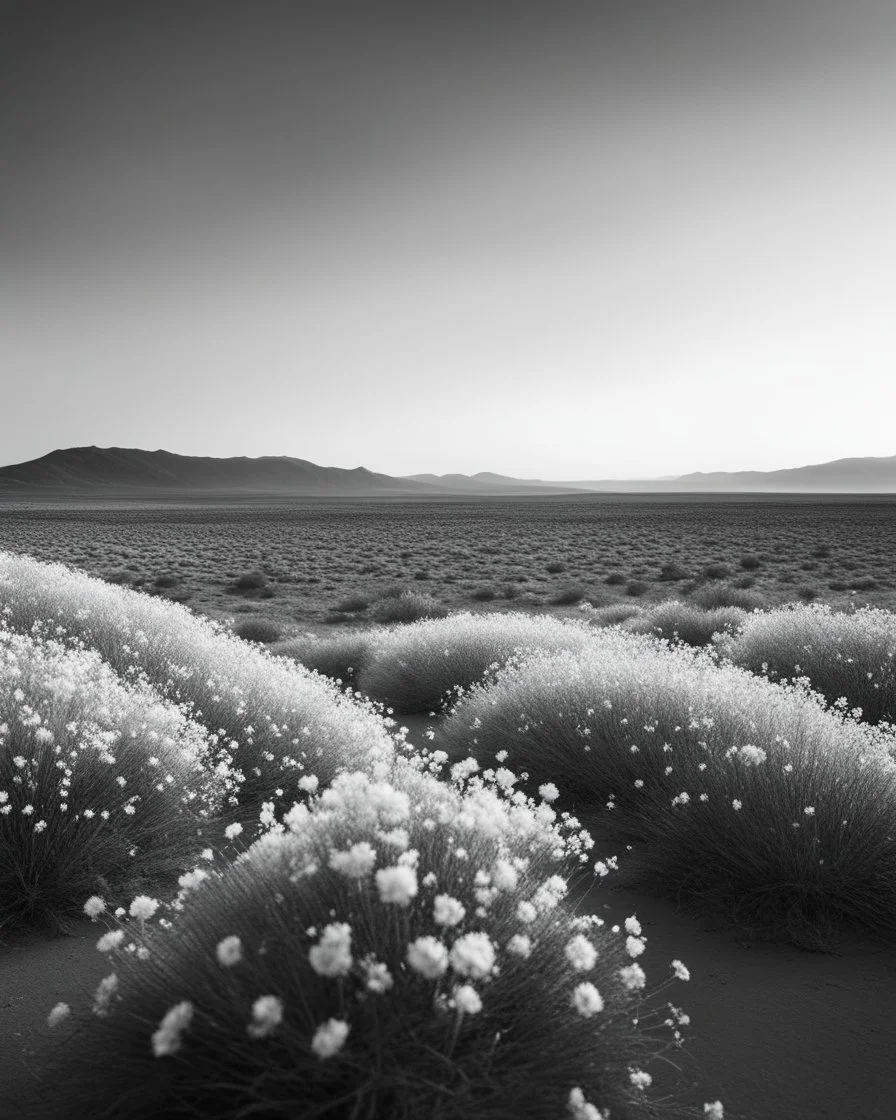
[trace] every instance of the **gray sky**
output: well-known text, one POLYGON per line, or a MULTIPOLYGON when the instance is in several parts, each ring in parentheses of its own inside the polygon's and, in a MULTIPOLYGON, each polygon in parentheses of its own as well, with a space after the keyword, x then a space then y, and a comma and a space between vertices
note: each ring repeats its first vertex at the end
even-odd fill
POLYGON ((695 470, 785 467, 846 456, 896 454, 896 5, 858 0, 656 0, 652 2, 359 4, 209 0, 102 3, 0 2, 0 463, 14 463, 71 445, 162 447, 187 454, 290 454, 327 464, 399 473, 489 470, 558 479, 663 475, 695 470))

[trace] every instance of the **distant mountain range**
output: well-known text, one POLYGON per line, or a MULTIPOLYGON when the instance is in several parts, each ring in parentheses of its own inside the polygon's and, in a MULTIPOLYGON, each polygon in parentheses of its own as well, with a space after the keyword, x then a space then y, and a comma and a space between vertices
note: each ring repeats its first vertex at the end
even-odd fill
POLYGON ((290 456, 212 458, 180 455, 161 450, 85 447, 55 450, 33 461, 0 468, 0 497, 134 497, 206 495, 356 497, 510 496, 576 494, 584 491, 630 493, 896 493, 896 456, 852 458, 786 470, 696 473, 670 478, 640 480, 550 481, 514 478, 494 473, 394 476, 372 472, 363 467, 351 469, 325 467, 290 456))

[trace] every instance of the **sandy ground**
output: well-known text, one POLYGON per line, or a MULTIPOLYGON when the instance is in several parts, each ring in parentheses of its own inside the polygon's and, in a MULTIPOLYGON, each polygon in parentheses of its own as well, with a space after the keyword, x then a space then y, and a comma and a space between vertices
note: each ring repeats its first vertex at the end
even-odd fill
MULTIPOLYGON (((679 958, 691 969, 691 982, 673 984, 664 995, 691 1015, 684 1050, 676 1054, 680 1075, 660 1065, 651 1070, 660 1089, 677 1085, 696 1120, 705 1101, 723 1100, 728 1120, 891 1120, 896 1114, 896 1090, 892 1078, 892 1061, 896 1048, 896 947, 861 939, 844 942, 836 953, 814 954, 790 947, 747 942, 734 930, 722 930, 639 892, 596 884, 581 901, 581 910, 598 914, 613 924, 633 913, 640 919, 649 942, 643 961, 650 985, 668 976, 671 959, 679 958)), ((84 1008, 97 981, 108 971, 108 962, 94 947, 103 929, 86 921, 76 926, 70 936, 52 938, 38 933, 0 938, 0 1119, 5 1120, 43 1120, 41 1101, 49 1058, 64 1044, 65 1027, 51 1033, 45 1022, 48 1011, 59 999, 84 1008)), ((419 718, 402 720, 415 738, 430 721, 419 718)))

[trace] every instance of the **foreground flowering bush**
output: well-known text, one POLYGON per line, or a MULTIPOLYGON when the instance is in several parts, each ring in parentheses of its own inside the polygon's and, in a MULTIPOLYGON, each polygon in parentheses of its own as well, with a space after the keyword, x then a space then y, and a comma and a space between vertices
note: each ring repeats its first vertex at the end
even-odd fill
POLYGON ((691 604, 676 600, 668 600, 660 603, 628 621, 624 628, 634 633, 655 635, 669 641, 678 642, 693 646, 707 645, 716 633, 733 633, 748 617, 747 612, 736 607, 721 607, 711 610, 705 610, 691 604))
POLYGON ((244 779, 238 796, 244 805, 255 806, 266 798, 290 804, 301 780, 310 770, 324 783, 345 767, 362 767, 391 753, 391 740, 381 718, 317 675, 244 642, 180 605, 109 584, 58 564, 49 564, 0 552, 0 610, 10 626, 25 631, 37 621, 56 624, 65 635, 79 639, 98 652, 123 677, 143 674, 168 699, 191 706, 195 718, 216 734, 223 750, 244 779))
POLYGON ((48 919, 59 922, 82 905, 84 895, 101 887, 111 893, 156 884, 191 865, 200 847, 196 831, 229 792, 229 777, 224 766, 216 772, 206 766, 210 747, 204 729, 142 682, 123 683, 95 653, 34 635, 15 634, 0 624, 0 924, 48 919))
POLYGON ((825 605, 798 605, 749 616, 738 634, 719 642, 720 651, 734 663, 775 679, 808 678, 813 688, 834 705, 841 700, 850 708, 861 708, 862 718, 872 723, 883 721, 896 723, 896 613, 869 607, 850 612, 834 612, 825 605))
POLYGON ((358 679, 358 688, 364 693, 404 714, 430 711, 501 666, 514 654, 527 650, 581 649, 589 643, 593 631, 587 622, 513 612, 486 614, 463 613, 375 632, 358 679))
POLYGON ((783 687, 729 665, 719 665, 706 653, 608 630, 582 652, 530 657, 509 665, 492 685, 476 687, 456 708, 437 743, 456 758, 472 752, 485 767, 497 762, 517 773, 528 772, 532 783, 555 782, 567 807, 595 813, 596 832, 612 843, 639 845, 635 865, 642 878, 664 893, 696 900, 772 934, 815 943, 824 941, 834 925, 844 920, 879 930, 896 929, 896 768, 890 756, 893 735, 824 708, 819 698, 797 687, 783 687))
MULTIPOLYGON (((341 775, 323 795, 295 809, 222 874, 188 877, 169 929, 144 924, 152 900, 135 900, 140 921, 126 921, 102 936, 99 947, 110 954, 109 975, 99 986, 85 1024, 61 1047, 61 1116, 367 1118, 457 1120, 562 1117, 592 1120, 661 1114, 660 1105, 650 1103, 648 1059, 679 1038, 685 1015, 667 1003, 652 1015, 642 1005, 646 977, 637 960, 645 945, 636 917, 615 933, 593 918, 574 918, 564 904, 569 869, 586 857, 590 841, 573 820, 558 828, 550 806, 510 800, 462 765, 452 786, 400 761, 388 782, 359 773, 341 775)), ((51 1025, 67 1017, 67 1004, 51 1010, 51 1025)), ((686 967, 674 961, 674 978, 687 979, 686 967)), ((92 898, 87 909, 98 915, 103 902, 92 898)))

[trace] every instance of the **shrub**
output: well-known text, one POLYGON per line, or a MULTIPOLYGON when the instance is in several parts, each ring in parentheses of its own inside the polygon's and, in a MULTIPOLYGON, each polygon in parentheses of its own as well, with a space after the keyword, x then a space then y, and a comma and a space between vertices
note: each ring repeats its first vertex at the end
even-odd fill
POLYGON ((849 590, 864 591, 875 590, 878 586, 878 581, 872 577, 859 577, 848 582, 847 586, 849 590))
POLYGON ((353 630, 335 637, 319 638, 309 635, 280 642, 270 647, 273 654, 295 660, 307 668, 340 682, 350 683, 366 663, 369 657, 374 632, 370 630, 353 630))
POLYGON ((810 585, 802 585, 796 589, 797 596, 804 601, 809 602, 817 598, 818 594, 819 594, 818 589, 810 585))
POLYGON ((273 657, 264 649, 250 645, 180 605, 108 584, 70 569, 0 552, 0 609, 13 629, 28 630, 35 621, 46 620, 97 651, 122 677, 143 673, 166 699, 187 705, 205 725, 219 735, 221 753, 232 758, 244 779, 239 791, 240 803, 250 807, 275 796, 276 788, 291 802, 302 774, 312 765, 321 780, 328 780, 348 765, 356 769, 391 751, 391 738, 378 715, 341 694, 336 687, 290 661, 273 657))
POLYGON ((251 618, 240 622, 234 628, 234 633, 244 641, 259 643, 269 643, 277 641, 281 636, 282 632, 278 624, 267 618, 251 618))
POLYGON ((709 579, 718 580, 727 579, 732 575, 732 571, 729 566, 721 563, 711 563, 703 568, 702 572, 703 576, 709 579))
POLYGON ((804 944, 823 944, 840 921, 892 932, 896 927, 896 767, 888 753, 893 737, 823 708, 817 698, 795 687, 782 686, 713 659, 704 652, 605 629, 582 651, 533 656, 508 665, 491 684, 474 688, 454 710, 439 741, 452 758, 472 752, 484 767, 503 757, 503 765, 528 774, 533 786, 550 779, 561 789, 561 804, 592 820, 604 843, 637 845, 629 870, 645 885, 771 935, 787 937, 804 944))
POLYGON ((761 567, 761 561, 759 557, 754 555, 745 555, 740 558, 739 563, 741 568, 747 571, 755 571, 761 567))
POLYGON ((342 613, 359 613, 367 610, 370 604, 366 599, 360 596, 352 596, 339 602, 332 610, 342 613))
POLYGON ((566 570, 566 566, 563 562, 557 561, 551 561, 545 565, 545 570, 551 574, 560 574, 566 570))
POLYGON ((650 588, 648 583, 640 580, 631 580, 627 585, 625 591, 627 596, 634 597, 639 597, 645 594, 650 588))
POLYGON ((174 574, 164 574, 157 577, 153 582, 153 586, 161 589, 174 588, 179 584, 180 580, 178 576, 174 574))
POLYGON ((518 650, 579 648, 591 639, 591 629, 584 623, 515 612, 494 614, 457 613, 443 620, 430 620, 378 632, 358 680, 358 689, 402 714, 431 711, 448 703, 460 689, 466 688, 506 661, 518 650))
POLYGON ((235 589, 243 591, 254 590, 260 590, 265 587, 268 581, 266 576, 261 571, 248 571, 240 574, 235 580, 233 585, 235 589))
POLYGON ((834 612, 826 605, 792 606, 750 616, 740 633, 734 638, 721 644, 720 649, 733 663, 778 680, 806 677, 814 690, 822 694, 830 704, 835 704, 843 697, 848 708, 862 708, 862 717, 873 724, 881 721, 896 722, 896 614, 881 609, 863 608, 851 613, 834 612))
POLYGON ((560 591, 551 597, 550 602, 555 605, 573 605, 580 602, 584 597, 585 592, 583 588, 578 586, 570 586, 560 591))
POLYGON ((709 643, 715 633, 735 630, 747 616, 746 612, 736 607, 721 607, 711 611, 704 611, 690 604, 675 600, 670 600, 661 603, 649 610, 631 619, 625 628, 640 634, 653 634, 670 641, 676 640, 691 646, 703 646, 709 643))
POLYGON ((622 624, 629 620, 640 616, 643 608, 630 603, 616 603, 589 609, 584 612, 589 620, 595 625, 601 627, 610 627, 622 624))
POLYGON ((675 581, 689 579, 691 578, 691 574, 679 564, 675 562, 662 564, 661 570, 660 579, 664 581, 675 581))
POLYGON ((736 607, 746 611, 761 609, 765 604, 765 599, 761 594, 744 589, 733 588, 724 584, 709 584, 695 590, 691 596, 691 601, 697 606, 705 610, 714 610, 721 607, 736 607))
POLYGON ((496 591, 491 586, 483 586, 473 590, 469 595, 473 600, 480 601, 489 601, 496 598, 496 591))
POLYGON ((429 594, 411 591, 403 591, 399 596, 380 599, 374 610, 375 619, 381 623, 411 623, 423 619, 447 617, 449 611, 439 601, 429 594))
POLYGON ((58 925, 80 909, 85 897, 104 883, 114 893, 158 884, 193 864, 201 847, 197 834, 202 821, 218 808, 231 784, 224 768, 217 775, 205 767, 210 745, 205 730, 142 682, 123 683, 96 653, 46 638, 39 627, 30 635, 15 634, 0 624, 0 924, 50 920, 58 925))
POLYGON ((244 1116, 461 1120, 541 1120, 545 1116, 610 1114, 620 1120, 662 1115, 662 1101, 651 1101, 637 1070, 661 1049, 656 1023, 640 997, 644 971, 630 960, 645 944, 637 918, 629 918, 626 933, 612 933, 598 919, 574 918, 565 904, 566 876, 583 843, 547 823, 550 814, 524 804, 513 808, 487 784, 472 780, 465 795, 423 773, 374 784, 363 775, 345 773, 319 801, 288 815, 289 830, 269 833, 224 872, 207 878, 187 893, 169 932, 152 924, 142 934, 129 923, 126 938, 146 943, 147 957, 112 948, 115 992, 66 1044, 57 1075, 59 1116, 152 1118, 185 1115, 235 1120, 244 1116))
POLYGON ((615 586, 624 584, 626 581, 626 576, 619 572, 611 572, 605 577, 604 582, 608 585, 615 586))

